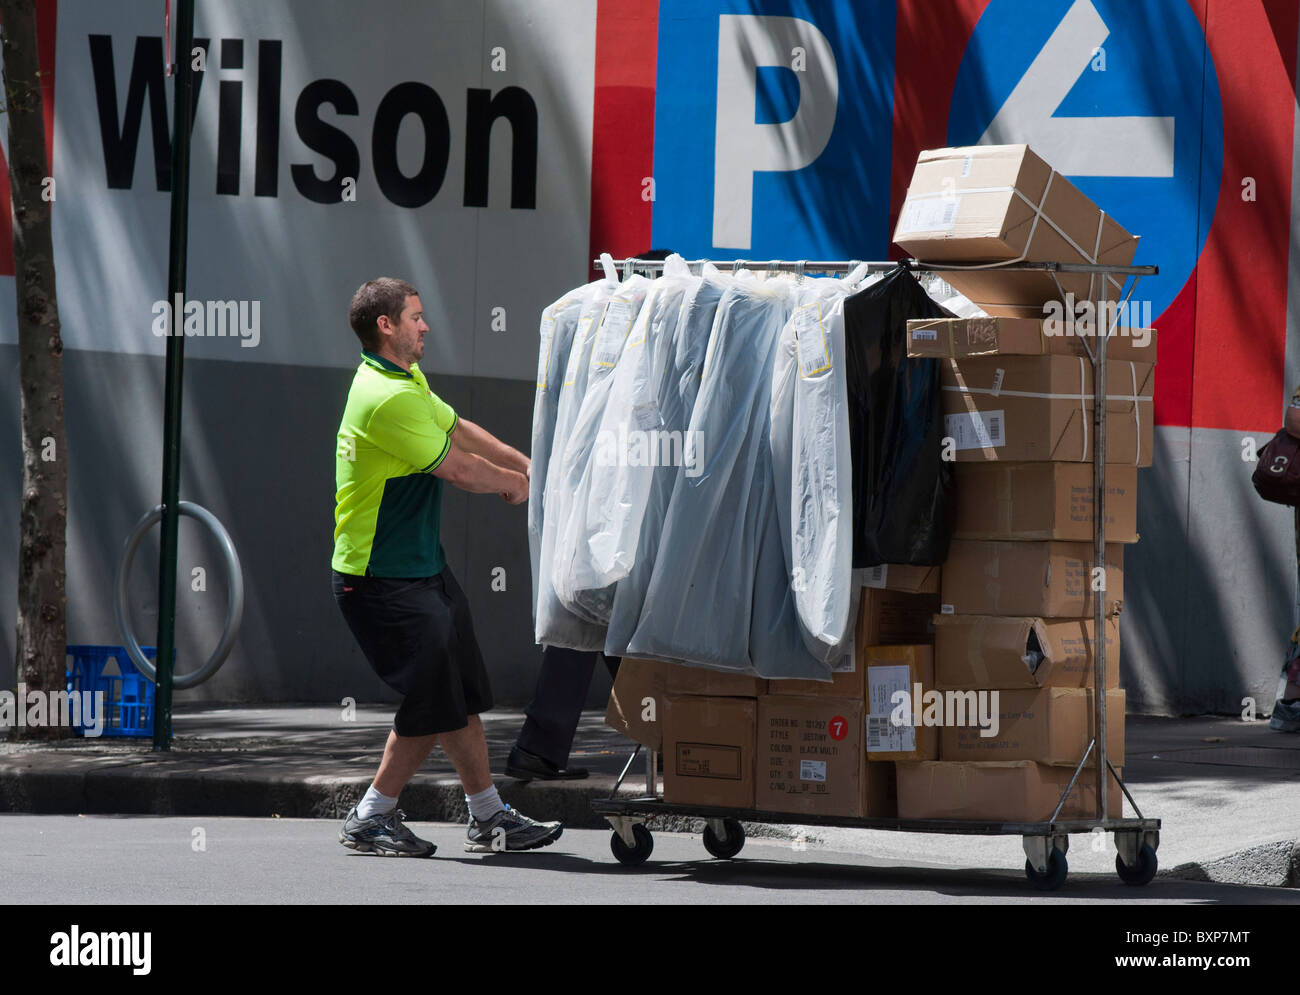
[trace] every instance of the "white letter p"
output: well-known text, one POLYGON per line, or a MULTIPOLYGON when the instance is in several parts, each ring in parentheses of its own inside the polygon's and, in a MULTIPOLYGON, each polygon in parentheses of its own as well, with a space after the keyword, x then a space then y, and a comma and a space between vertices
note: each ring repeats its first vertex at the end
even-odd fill
POLYGON ((823 151, 834 127, 838 97, 838 77, 833 50, 823 33, 809 21, 793 17, 747 15, 720 15, 715 161, 713 246, 748 250, 751 246, 753 203, 753 176, 755 172, 798 170, 812 163, 823 151), (792 119, 778 124, 755 124, 757 96, 757 68, 773 66, 789 69, 789 52, 798 45, 808 51, 806 70, 795 74, 799 85, 799 104, 792 119))

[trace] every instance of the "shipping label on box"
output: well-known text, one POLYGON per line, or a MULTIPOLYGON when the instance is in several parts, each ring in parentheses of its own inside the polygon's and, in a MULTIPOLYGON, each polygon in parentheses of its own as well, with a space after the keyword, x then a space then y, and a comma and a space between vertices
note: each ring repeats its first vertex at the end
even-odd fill
POLYGON ((866 674, 867 690, 865 724, 867 756, 869 760, 903 761, 938 758, 938 728, 916 722, 923 714, 918 696, 934 688, 934 663, 933 648, 927 645, 869 646, 866 655, 866 674))
POLYGON ((861 813, 861 769, 865 764, 861 734, 862 700, 768 694, 758 699, 757 767, 755 805, 759 810, 854 817, 861 813))
POLYGON ((911 723, 897 724, 891 720, 899 707, 900 695, 910 702, 912 694, 911 668, 905 665, 880 665, 869 668, 869 696, 870 712, 867 717, 867 748, 869 752, 888 753, 910 753, 916 750, 916 729, 911 723))
MULTIPOLYGON (((1093 455, 1093 369, 1089 361, 1065 356, 998 356, 941 361, 941 408, 945 421, 945 433, 954 440, 954 457, 959 463, 989 460, 1091 462, 1093 455)), ((1145 467, 1152 463, 1154 366, 1110 359, 1107 363, 1107 462, 1145 467)))

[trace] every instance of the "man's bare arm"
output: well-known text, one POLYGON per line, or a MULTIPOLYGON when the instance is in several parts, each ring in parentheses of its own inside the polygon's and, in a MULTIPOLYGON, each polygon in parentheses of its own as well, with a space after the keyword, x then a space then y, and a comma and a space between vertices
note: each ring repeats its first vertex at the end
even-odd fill
POLYGON ((520 504, 527 500, 529 493, 529 479, 524 473, 505 468, 483 457, 469 453, 453 445, 445 458, 432 473, 461 489, 473 493, 499 493, 509 504, 520 504))
POLYGON ((526 475, 530 473, 530 462, 527 456, 496 438, 493 434, 469 420, 461 416, 451 437, 454 450, 457 446, 465 453, 481 457, 501 467, 526 475))

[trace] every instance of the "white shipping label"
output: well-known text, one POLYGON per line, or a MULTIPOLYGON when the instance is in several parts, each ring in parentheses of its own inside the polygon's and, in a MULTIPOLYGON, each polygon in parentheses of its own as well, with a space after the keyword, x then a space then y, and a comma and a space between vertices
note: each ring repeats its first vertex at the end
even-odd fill
POLYGON ((920 328, 914 330, 910 333, 914 341, 937 341, 937 330, 933 328, 920 328))
POLYGON ((555 321, 554 317, 543 318, 540 327, 540 341, 537 374, 537 387, 543 389, 547 387, 547 377, 549 369, 550 352, 555 326, 555 321))
POLYGON ((1005 376, 1005 370, 1001 368, 996 369, 991 388, 991 395, 995 397, 999 395, 1005 376))
POLYGON ((827 779, 827 762, 801 759, 800 764, 800 780, 807 781, 812 781, 824 783, 827 779))
POLYGON ((613 300, 607 306, 598 333, 592 356, 592 364, 598 366, 615 366, 633 321, 633 307, 630 302, 613 300))
POLYGON ((798 308, 794 313, 793 320, 801 375, 806 378, 826 371, 831 368, 832 363, 824 328, 820 314, 820 304, 815 302, 798 308))
POLYGON ((962 412, 945 416, 945 435, 953 439, 957 450, 995 447, 1003 447, 1006 443, 1004 432, 1004 410, 999 410, 984 412, 962 412))
POLYGON ((898 227, 898 235, 902 236, 918 232, 950 231, 954 228, 961 198, 955 196, 923 196, 913 199, 908 199, 903 208, 901 221, 898 227))
POLYGON ((881 589, 885 588, 887 580, 887 564, 880 564, 866 569, 863 584, 866 587, 881 589))
POLYGON ((845 651, 845 655, 836 660, 831 663, 831 667, 832 673, 855 673, 855 642, 853 638, 850 638, 845 651))
POLYGON ((909 752, 916 749, 915 727, 910 724, 912 715, 910 668, 906 665, 879 665, 867 667, 868 696, 869 712, 866 720, 867 730, 867 750, 874 752, 909 752), (906 713, 908 725, 894 725, 890 718, 898 705, 892 697, 899 692, 907 692, 906 713))

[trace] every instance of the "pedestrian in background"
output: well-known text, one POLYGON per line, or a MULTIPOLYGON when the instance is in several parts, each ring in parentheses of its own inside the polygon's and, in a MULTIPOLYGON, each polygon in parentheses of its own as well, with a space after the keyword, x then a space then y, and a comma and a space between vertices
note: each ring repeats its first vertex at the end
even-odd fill
MULTIPOLYGON (((1291 637, 1286 661, 1283 666, 1283 673, 1286 683, 1282 697, 1275 703, 1270 722, 1270 729, 1286 732, 1300 732, 1300 626, 1291 637)), ((1290 435, 1300 441, 1300 385, 1298 385, 1290 400, 1284 415, 1284 429, 1290 435)), ((1297 559, 1297 572, 1300 577, 1300 505, 1294 509, 1295 521, 1295 536, 1297 559)))

